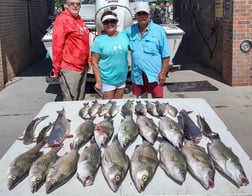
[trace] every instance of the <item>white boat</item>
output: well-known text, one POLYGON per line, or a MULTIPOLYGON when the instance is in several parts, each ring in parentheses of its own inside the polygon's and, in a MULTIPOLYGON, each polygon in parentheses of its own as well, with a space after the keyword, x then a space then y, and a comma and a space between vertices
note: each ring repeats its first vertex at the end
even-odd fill
POLYGON ((107 0, 109 1, 101 0, 97 0, 96 3, 96 13, 95 11, 96 25, 97 31, 98 31, 102 30, 103 26, 100 20, 102 15, 105 10, 111 10, 116 13, 118 18, 118 22, 117 27, 118 31, 123 31, 126 27, 130 26, 133 22, 133 20, 130 8, 129 1, 127 0, 107 0))
MULTIPOLYGON (((134 8, 138 1, 120 0, 82 0, 81 10, 80 11, 80 15, 84 20, 86 24, 90 31, 90 45, 92 45, 92 42, 97 33, 102 29, 102 25, 100 20, 102 13, 106 10, 111 10, 117 13, 119 20, 117 30, 121 31, 132 24, 134 21, 134 8)), ((173 59, 178 49, 183 37, 185 33, 176 23, 168 23, 164 24, 160 24, 165 30, 171 51, 170 64, 170 68, 178 66, 173 64, 173 59)), ((52 25, 48 29, 46 34, 42 37, 42 41, 51 59, 53 59, 52 50, 52 25)), ((89 70, 89 73, 92 74, 92 70, 89 70)), ((130 54, 129 56, 129 63, 130 61, 130 54)))

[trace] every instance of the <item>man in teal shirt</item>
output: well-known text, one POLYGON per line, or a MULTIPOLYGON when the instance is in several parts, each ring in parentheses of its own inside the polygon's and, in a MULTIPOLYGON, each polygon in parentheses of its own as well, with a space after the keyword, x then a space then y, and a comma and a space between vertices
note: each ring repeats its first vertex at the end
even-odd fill
POLYGON ((134 24, 126 29, 125 28, 125 32, 129 37, 131 56, 132 61, 131 64, 131 72, 132 88, 133 94, 139 97, 146 93, 151 93, 152 98, 163 98, 163 88, 168 70, 170 55, 171 54, 164 29, 161 26, 154 23, 150 20, 150 11, 149 6, 147 2, 138 2, 134 10, 136 19, 138 23, 134 24))

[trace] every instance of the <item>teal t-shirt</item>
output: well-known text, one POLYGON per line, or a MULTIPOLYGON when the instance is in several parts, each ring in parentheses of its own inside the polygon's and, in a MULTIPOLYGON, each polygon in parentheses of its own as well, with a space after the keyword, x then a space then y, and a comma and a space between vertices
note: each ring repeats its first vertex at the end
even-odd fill
POLYGON ((91 51, 100 55, 100 58, 98 63, 102 81, 104 83, 113 85, 121 83, 126 81, 128 70, 128 52, 129 40, 126 34, 122 32, 118 32, 118 35, 113 37, 106 35, 107 34, 97 36, 94 41, 91 48, 91 51))

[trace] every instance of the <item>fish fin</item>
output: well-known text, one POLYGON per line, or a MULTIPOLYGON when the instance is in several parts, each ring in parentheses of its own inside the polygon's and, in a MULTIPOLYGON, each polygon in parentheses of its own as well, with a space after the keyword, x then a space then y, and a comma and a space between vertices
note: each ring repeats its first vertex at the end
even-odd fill
POLYGON ((40 119, 44 120, 45 119, 49 117, 49 115, 45 115, 45 116, 40 117, 40 119))
POLYGON ((55 111, 58 113, 58 114, 64 112, 65 111, 63 106, 62 110, 55 111))
POLYGON ((37 137, 33 137, 32 142, 33 143, 37 142, 37 137))
POLYGON ((64 137, 66 138, 71 138, 75 135, 71 134, 69 134, 64 137))
POLYGON ((95 139, 94 135, 93 135, 90 140, 90 142, 91 144, 96 142, 95 139))
POLYGON ((110 165, 113 164, 111 157, 111 155, 105 150, 103 154, 103 159, 106 163, 106 164, 110 165))

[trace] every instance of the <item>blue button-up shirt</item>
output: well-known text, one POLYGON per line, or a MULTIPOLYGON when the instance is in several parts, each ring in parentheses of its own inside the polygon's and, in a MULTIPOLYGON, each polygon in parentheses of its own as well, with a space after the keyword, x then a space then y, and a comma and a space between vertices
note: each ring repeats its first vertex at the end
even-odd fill
POLYGON ((162 65, 162 59, 166 57, 170 57, 171 52, 168 43, 165 31, 160 25, 156 24, 151 21, 147 28, 146 34, 142 35, 140 33, 138 24, 134 24, 126 29, 125 28, 125 33, 128 35, 130 43, 131 57, 131 78, 132 82, 139 85, 143 85, 142 70, 147 76, 149 82, 158 82, 158 74, 160 73, 162 65))

